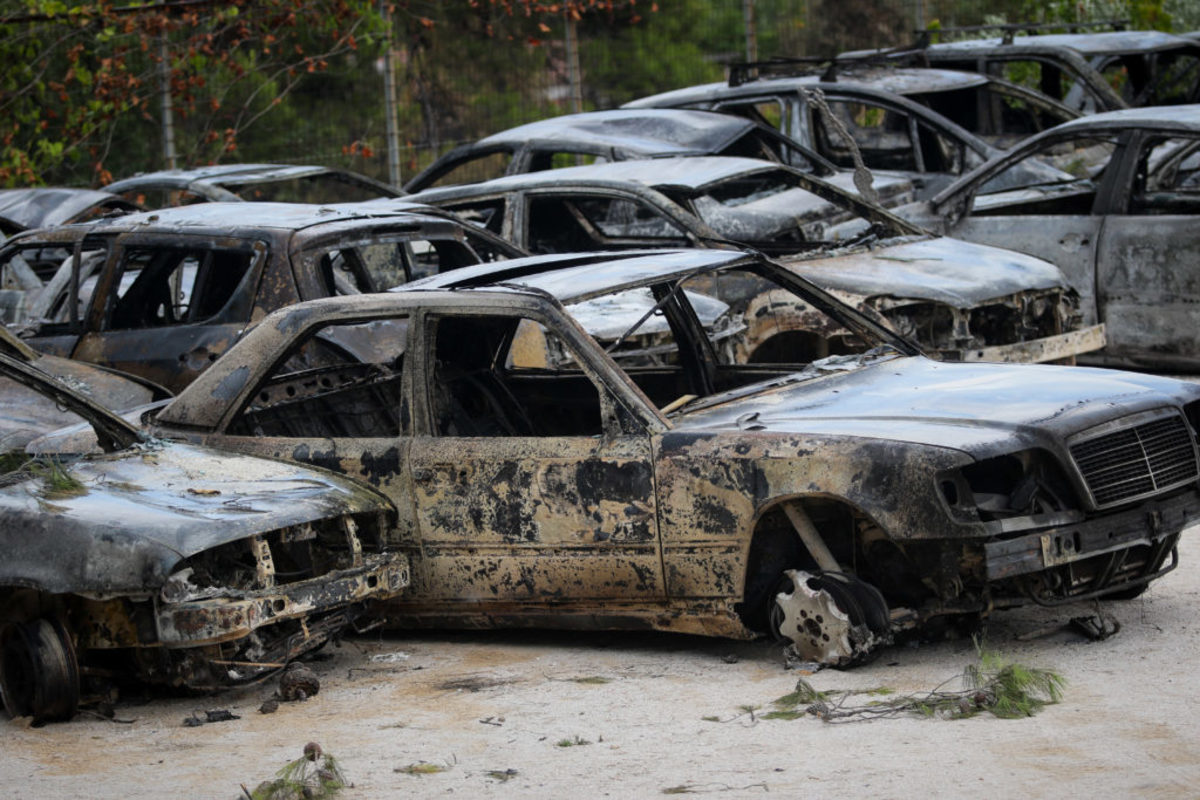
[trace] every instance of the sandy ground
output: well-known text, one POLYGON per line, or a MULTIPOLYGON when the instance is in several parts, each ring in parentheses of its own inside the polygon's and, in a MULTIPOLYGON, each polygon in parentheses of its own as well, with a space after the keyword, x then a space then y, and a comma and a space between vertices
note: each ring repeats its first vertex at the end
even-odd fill
MULTIPOLYGON (((1195 797, 1200 791, 1200 719, 1197 715, 1200 577, 1200 548, 1186 540, 1182 565, 1137 600, 1105 604, 1123 626, 1117 637, 1093 643, 1065 630, 1031 639, 1023 638, 1093 610, 1092 606, 1024 610, 997 615, 988 628, 988 646, 1009 659, 1058 670, 1069 682, 1064 701, 1029 719, 1005 720, 984 716, 957 721, 908 717, 832 725, 808 716, 794 720, 761 720, 771 701, 794 689, 798 675, 783 668, 780 649, 765 642, 742 643, 669 635, 490 632, 376 636, 348 642, 314 667, 323 680, 320 695, 265 716, 256 709, 275 689, 269 684, 208 697, 125 699, 116 711, 129 725, 81 716, 71 723, 32 729, 18 721, 2 721, 1 794, 11 798, 231 798, 271 776, 313 739, 337 757, 354 786, 341 794, 347 798, 459 796, 540 798, 660 796, 668 791, 728 796, 1023 797, 1088 796, 1195 797), (194 710, 227 708, 242 718, 193 728, 181 723, 194 710), (397 770, 423 762, 446 770, 414 776, 397 770)), ((887 686, 900 692, 924 692, 955 676, 975 657, 969 640, 889 648, 875 663, 847 672, 827 670, 807 678, 820 690, 887 686)))

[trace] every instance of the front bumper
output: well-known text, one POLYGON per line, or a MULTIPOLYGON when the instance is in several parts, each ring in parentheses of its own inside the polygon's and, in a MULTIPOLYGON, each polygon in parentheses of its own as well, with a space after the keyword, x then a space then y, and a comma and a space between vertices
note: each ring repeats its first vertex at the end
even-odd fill
POLYGON ((1146 583, 1173 568, 1175 559, 1167 566, 1166 559, 1173 551, 1183 530, 1200 519, 1200 491, 1192 489, 1172 497, 1143 502, 1130 509, 984 544, 986 578, 991 583, 1041 574, 1054 579, 1039 582, 1047 588, 1047 594, 1032 599, 1047 603, 1075 601, 1146 583))
POLYGON ((1102 323, 1065 333, 1017 343, 965 350, 941 350, 940 354, 944 360, 975 362, 1013 362, 1036 363, 1066 359, 1103 348, 1107 343, 1105 327, 1102 323))
POLYGON ((364 557, 362 566, 337 571, 306 580, 261 590, 238 593, 236 597, 224 597, 174 603, 156 602, 155 619, 159 644, 169 647, 193 647, 220 643, 242 638, 267 625, 329 612, 360 602, 387 599, 398 595, 410 582, 409 562, 405 554, 391 553, 364 557))

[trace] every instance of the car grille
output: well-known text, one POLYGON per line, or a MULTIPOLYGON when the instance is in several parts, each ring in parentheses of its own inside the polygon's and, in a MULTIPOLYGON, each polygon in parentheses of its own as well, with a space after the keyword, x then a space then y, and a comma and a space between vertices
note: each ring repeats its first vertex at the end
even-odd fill
MULTIPOLYGON (((1092 495, 1096 507, 1101 508, 1159 493, 1192 481, 1200 474, 1197 463, 1197 454, 1190 428, 1180 414, 1172 412, 1156 412, 1150 420, 1114 428, 1113 424, 1102 426, 1099 433, 1085 432, 1069 449, 1092 495)), ((1147 415, 1139 415, 1136 419, 1145 419, 1147 415)))

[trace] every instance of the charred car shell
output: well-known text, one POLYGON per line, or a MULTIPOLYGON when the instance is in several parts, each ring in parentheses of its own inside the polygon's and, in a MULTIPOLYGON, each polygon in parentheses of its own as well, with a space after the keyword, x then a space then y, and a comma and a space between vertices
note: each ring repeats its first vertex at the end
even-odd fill
POLYGON ((9 714, 46 721, 70 718, 75 711, 88 674, 132 675, 142 680, 196 688, 215 688, 269 673, 336 636, 362 616, 370 602, 396 596, 408 582, 408 560, 383 548, 392 516, 388 502, 368 488, 317 470, 251 457, 217 453, 189 445, 147 441, 127 424, 33 367, 0 354, 3 377, 45 394, 91 423, 104 454, 78 458, 50 457, 12 460, 0 486, 0 537, 5 555, 0 569, 0 689, 9 714))
POLYGON ((831 63, 824 65, 819 74, 809 66, 808 74, 787 74, 805 66, 784 61, 740 66, 739 74, 755 68, 758 75, 677 89, 626 103, 625 108, 685 108, 708 109, 754 119, 765 119, 768 113, 782 131, 842 167, 853 167, 854 154, 826 113, 834 113, 855 139, 861 157, 869 169, 897 171, 913 180, 919 199, 927 199, 958 176, 1029 135, 1078 116, 1076 112, 1038 93, 990 76, 946 70, 831 63))
POLYGON ((236 202, 241 201, 322 203, 358 202, 379 198, 397 198, 403 193, 394 187, 363 175, 345 170, 314 165, 272 164, 224 164, 144 173, 109 184, 103 190, 151 208, 157 208, 206 202, 236 202))
MULTIPOLYGON (((851 192, 858 192, 852 171, 835 166, 812 149, 757 121, 701 110, 646 108, 624 108, 566 115, 533 122, 493 134, 473 144, 461 146, 444 155, 406 184, 407 191, 417 192, 431 187, 473 183, 506 175, 538 172, 580 164, 668 158, 715 156, 747 157, 785 164, 824 179, 851 192), (495 167, 496 157, 508 159, 502 170, 495 167)), ((873 191, 884 206, 900 205, 914 196, 910 178, 880 171, 873 175, 873 191)))
MULTIPOLYGON (((862 310, 877 313, 900 332, 946 358, 964 360, 1043 361, 1062 359, 1099 348, 1105 342, 1103 326, 1081 327, 1075 294, 1066 288, 1066 280, 1054 265, 1013 252, 935 237, 820 180, 782 166, 749 159, 710 157, 622 162, 511 176, 479 184, 426 190, 413 198, 454 211, 531 251, 545 253, 661 246, 754 246, 777 256, 790 269, 837 293, 839 298, 862 310)), ((819 335, 826 354, 839 352, 836 338, 819 335)), ((792 330, 805 330, 799 320, 792 330)))
POLYGON ((1200 105, 1182 105, 1119 110, 1080 118, 1037 135, 972 171, 930 200, 900 209, 896 212, 931 229, 974 242, 1010 247, 1057 264, 1079 296, 1084 323, 1104 322, 1109 337, 1106 348, 1085 358, 1107 365, 1193 371, 1200 363, 1200 345, 1194 332, 1200 319, 1200 275, 1195 268, 1200 246, 1196 223, 1200 207, 1196 190, 1200 160, 1200 105))
MULTIPOLYGON (((156 417, 155 430, 225 449, 322 464, 366 481, 394 499, 401 513, 395 545, 411 555, 415 581, 388 616, 396 626, 644 628, 733 637, 750 636, 833 602, 859 632, 828 630, 832 638, 859 643, 846 653, 830 647, 814 655, 829 664, 854 661, 895 634, 941 617, 1132 592, 1172 568, 1179 534, 1200 512, 1195 431, 1200 387, 1165 379, 1062 367, 938 363, 916 356, 912 345, 763 258, 718 250, 543 257, 469 268, 420 282, 411 292, 310 302, 275 313, 156 417), (788 294, 860 337, 861 353, 789 364, 786 354, 759 364, 720 355, 690 298, 738 295, 716 284, 725 282, 788 294), (668 356, 620 351, 649 313, 605 349, 571 315, 608 296, 649 291, 676 338, 668 356), (407 335, 377 364, 322 373, 290 370, 286 360, 331 326, 362 326, 403 318, 407 335), (347 409, 364 425, 359 435, 330 439, 325 428, 343 424, 347 409), (1154 469, 1122 447, 1156 437, 1154 469), (1114 485, 1105 469, 1117 465, 1139 473, 1136 482, 1114 485), (529 358, 553 338, 570 359, 529 358)), ((745 316, 751 299, 744 291, 729 313, 745 316)))

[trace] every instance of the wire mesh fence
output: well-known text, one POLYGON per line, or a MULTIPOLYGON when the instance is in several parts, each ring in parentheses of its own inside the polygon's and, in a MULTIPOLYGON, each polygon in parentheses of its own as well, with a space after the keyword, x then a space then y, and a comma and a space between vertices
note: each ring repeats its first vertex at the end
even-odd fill
MULTIPOLYGON (((265 74, 235 93, 221 85, 222 75, 193 69, 186 86, 171 85, 172 135, 181 166, 214 161, 313 163, 346 167, 380 179, 405 179, 450 148, 507 127, 575 110, 606 109, 646 94, 724 78, 730 62, 791 56, 830 56, 846 49, 896 46, 912 41, 916 30, 1037 18, 1075 19, 1128 17, 1129 0, 1062 0, 1033 4, 1031 0, 641 0, 599 4, 576 18, 552 5, 536 13, 521 13, 522 6, 487 0, 413 0, 392 6, 391 25, 362 26, 352 47, 335 48, 299 71, 265 74), (394 85, 399 163, 389 170, 387 124, 389 52, 394 85), (229 130, 230 105, 243 104, 236 140, 220 147, 229 130)), ((117 115, 97 138, 112 178, 166 166, 165 108, 156 100, 117 115)), ((1158 0, 1152 24, 1184 30, 1200 26, 1200 5, 1191 0, 1158 0)), ((119 29, 85 42, 98 58, 118 47, 147 62, 143 82, 153 81, 152 47, 136 46, 119 29)), ((81 185, 102 181, 83 159, 50 173, 54 182, 81 185)), ((32 38, 50 43, 61 37, 54 21, 29 22, 32 38)), ((187 0, 204 4, 194 13, 192 27, 206 25, 217 0, 187 0)), ((162 46, 178 46, 191 31, 162 32, 162 46)))

